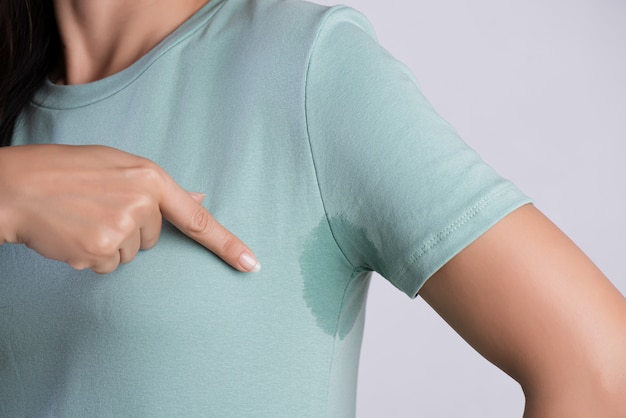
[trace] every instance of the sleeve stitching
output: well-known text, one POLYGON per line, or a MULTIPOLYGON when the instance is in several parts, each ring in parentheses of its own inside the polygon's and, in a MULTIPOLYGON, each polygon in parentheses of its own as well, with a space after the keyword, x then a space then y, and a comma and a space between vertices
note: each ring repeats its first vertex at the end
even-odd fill
MULTIPOLYGON (((441 231, 424 242, 414 253, 407 257, 406 262, 402 264, 392 277, 396 277, 401 281, 405 280, 405 276, 411 267, 415 265, 418 261, 422 257, 453 233, 458 230, 469 222, 475 217, 479 215, 483 210, 491 205, 500 195, 505 194, 511 191, 512 185, 507 183, 505 186, 484 197, 466 211, 454 221, 444 228, 441 231)), ((418 279, 423 284, 431 276, 418 279)), ((528 203, 528 198, 522 202, 528 203)), ((474 241, 472 239, 467 245, 474 241)), ((520 206, 516 203, 515 207, 520 206)), ((506 213, 510 213, 509 209, 506 213)))

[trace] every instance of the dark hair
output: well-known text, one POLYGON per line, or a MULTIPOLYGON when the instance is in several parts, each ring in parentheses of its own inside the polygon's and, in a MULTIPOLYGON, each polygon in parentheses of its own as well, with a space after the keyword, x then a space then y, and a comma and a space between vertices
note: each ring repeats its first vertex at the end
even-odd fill
POLYGON ((32 97, 35 91, 58 62, 60 51, 60 40, 55 18, 52 0, 1 0, 0 5, 0 146, 10 145, 17 118, 32 97))

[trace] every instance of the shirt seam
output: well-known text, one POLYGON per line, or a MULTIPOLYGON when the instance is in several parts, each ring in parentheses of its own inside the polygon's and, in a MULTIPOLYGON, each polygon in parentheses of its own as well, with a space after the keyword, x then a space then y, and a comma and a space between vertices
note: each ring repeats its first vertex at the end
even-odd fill
POLYGON ((320 37, 326 23, 332 15, 341 10, 348 10, 347 6, 337 6, 330 9, 321 20, 314 37, 307 57, 304 83, 304 101, 303 105, 304 113, 304 122, 307 142, 308 142, 310 156, 313 166, 315 180, 320 200, 322 205, 325 218, 334 242, 336 246, 344 258, 353 269, 352 275, 360 268, 352 262, 342 248, 338 241, 329 218, 327 207, 321 185, 319 180, 318 169, 314 153, 309 125, 308 105, 308 92, 309 76, 311 68, 312 57, 316 49, 320 37))
POLYGON ((344 305, 346 292, 350 284, 357 277, 360 270, 349 258, 338 242, 335 232, 329 218, 326 204, 319 179, 318 172, 318 167, 315 158, 309 125, 308 108, 308 88, 309 76, 311 69, 312 58, 318 44, 319 39, 326 23, 332 15, 342 10, 348 10, 349 8, 345 6, 335 6, 327 11, 320 21, 310 47, 305 64, 303 104, 303 113, 306 138, 313 167, 314 177, 318 192, 319 198, 323 208, 324 216, 334 243, 341 255, 352 268, 351 276, 346 285, 343 293, 339 311, 337 315, 333 333, 333 340, 330 353, 330 359, 328 371, 328 379, 326 385, 326 390, 324 416, 328 416, 330 389, 330 381, 334 364, 334 358, 338 333, 339 322, 344 305))
POLYGON ((354 280, 359 277, 362 272, 361 270, 355 268, 352 272, 350 278, 346 283, 342 295, 342 297, 338 312, 336 317, 333 335, 333 339, 331 349, 331 355, 329 364, 328 369, 328 378, 326 390, 326 402, 324 416, 328 416, 328 412, 330 389, 330 382, 334 365, 335 353, 338 335, 339 335, 339 325, 345 303, 347 291, 354 280))

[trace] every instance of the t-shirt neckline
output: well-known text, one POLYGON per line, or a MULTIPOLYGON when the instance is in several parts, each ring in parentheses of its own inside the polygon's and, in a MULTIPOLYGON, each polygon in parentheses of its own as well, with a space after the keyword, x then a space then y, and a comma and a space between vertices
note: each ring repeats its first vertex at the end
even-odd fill
POLYGON ((141 58, 126 68, 112 75, 96 81, 83 84, 69 85, 54 84, 47 78, 42 85, 35 93, 32 99, 33 104, 40 107, 63 110, 83 107, 103 100, 114 95, 127 87, 137 79, 156 61, 170 49, 188 37, 212 18, 226 0, 210 0, 177 28, 141 58))

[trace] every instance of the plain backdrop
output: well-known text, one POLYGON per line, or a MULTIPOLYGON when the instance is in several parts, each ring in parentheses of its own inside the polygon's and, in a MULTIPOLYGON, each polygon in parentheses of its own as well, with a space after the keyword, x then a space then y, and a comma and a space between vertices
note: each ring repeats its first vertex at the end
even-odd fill
MULTIPOLYGON (((626 293, 626 20, 625 0, 436 0, 347 0, 343 3, 362 11, 371 21, 383 46, 412 69, 423 91, 441 114, 455 126, 465 140, 504 176, 513 180, 536 204, 587 253, 622 292, 626 293)), ((421 299, 411 300, 379 277, 372 279, 359 377, 358 418, 449 417, 486 418, 522 417, 524 398, 517 384, 477 354, 446 325, 421 299)), ((329 5, 336 2, 317 1, 329 5)))

